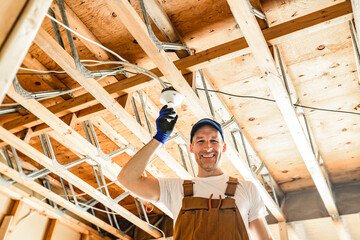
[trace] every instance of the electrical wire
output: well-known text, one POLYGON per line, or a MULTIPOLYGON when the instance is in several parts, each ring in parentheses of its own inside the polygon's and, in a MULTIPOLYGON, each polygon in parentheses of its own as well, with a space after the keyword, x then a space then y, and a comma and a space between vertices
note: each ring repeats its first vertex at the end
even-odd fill
POLYGON ((88 38, 73 30, 56 19, 47 14, 45 14, 46 16, 52 20, 65 28, 70 31, 74 34, 81 38, 82 38, 96 45, 106 51, 112 54, 122 61, 127 62, 128 62, 127 60, 123 58, 119 55, 113 51, 98 43, 88 38))
POLYGON ((150 71, 135 64, 129 63, 130 62, 116 61, 108 61, 90 60, 83 60, 80 62, 94 62, 94 64, 82 64, 85 66, 95 66, 112 64, 117 65, 128 66, 133 68, 129 70, 134 70, 137 72, 141 73, 154 79, 158 81, 162 87, 163 85, 164 89, 168 83, 165 82, 160 78, 156 75, 150 71))
MULTIPOLYGON (((60 93, 52 95, 46 97, 38 98, 37 100, 39 101, 56 97, 73 92, 81 89, 85 87, 82 86, 78 86, 80 87, 75 88, 60 92, 60 93)), ((113 72, 110 72, 95 80, 97 81, 97 82, 110 75, 116 74, 119 70, 117 70, 113 72)), ((21 105, 18 103, 11 103, 9 104, 1 104, 0 107, 9 107, 17 106, 21 105)), ((32 69, 30 70, 37 71, 39 70, 32 69)))
POLYGON ((35 71, 39 73, 60 73, 62 74, 67 72, 64 71, 60 71, 46 70, 47 71, 43 70, 37 70, 29 68, 21 67, 19 67, 19 69, 29 71, 35 71))
MULTIPOLYGON (((255 99, 272 102, 276 102, 276 101, 272 99, 254 96, 248 95, 238 95, 225 92, 216 90, 208 90, 209 92, 213 92, 217 93, 234 97, 243 98, 255 99)), ((360 115, 360 113, 356 112, 346 111, 337 110, 321 108, 308 106, 300 104, 292 104, 295 106, 310 109, 322 111, 332 112, 339 113, 351 114, 356 115, 360 115)), ((205 91, 205 89, 201 88, 196 88, 196 90, 200 90, 205 91)))

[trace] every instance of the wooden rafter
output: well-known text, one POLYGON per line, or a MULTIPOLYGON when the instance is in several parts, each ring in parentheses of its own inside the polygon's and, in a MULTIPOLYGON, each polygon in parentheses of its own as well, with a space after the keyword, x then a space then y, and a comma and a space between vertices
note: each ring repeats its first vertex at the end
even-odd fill
MULTIPOLYGON (((37 31, 41 24, 46 12, 50 5, 51 0, 31 0, 26 3, 24 9, 20 13, 19 17, 11 31, 6 38, 6 42, 2 45, 0 53, 0 85, 2 86, 0 90, 0 103, 2 102, 5 96, 7 90, 13 80, 13 79, 35 36, 37 31)), ((18 4, 16 1, 12 4, 18 4)))
MULTIPOLYGON (((315 12, 269 28, 262 31, 266 40, 269 42, 278 38, 293 34, 299 31, 313 26, 345 15, 351 13, 351 4, 347 1, 335 5, 315 12)), ((240 38, 203 51, 191 56, 175 61, 174 63, 178 69, 182 71, 183 74, 198 70, 217 63, 239 56, 248 51, 248 46, 244 38, 240 38)), ((131 92, 153 85, 155 81, 146 76, 138 75, 109 85, 104 87, 106 91, 114 97, 120 96, 127 92, 131 92)), ((65 101, 49 108, 50 111, 60 117, 72 112, 77 112, 83 109, 89 108, 97 104, 94 97, 89 92, 69 101, 65 101)), ((3 126, 12 132, 17 132, 28 127, 32 127, 42 123, 35 115, 31 114, 13 120, 6 123, 3 126)), ((158 68, 150 70, 159 77, 163 75, 158 68)))
POLYGON ((0 227, 0 239, 6 239, 11 225, 14 217, 9 215, 10 216, 5 216, 0 227))
POLYGON ((60 222, 56 219, 50 219, 49 227, 48 228, 46 233, 45 240, 54 240, 55 238, 55 232, 57 227, 59 223, 60 222))
MULTIPOLYGON (((105 195, 101 193, 84 181, 70 172, 68 171, 61 171, 54 167, 52 161, 47 157, 29 145, 25 143, 4 129, 0 127, 0 134, 8 143, 20 151, 62 178, 69 182, 109 208, 151 235, 155 237, 159 237, 162 235, 158 231, 150 228, 146 223, 124 208, 117 204, 113 204, 105 195)), ((4 164, 0 163, 1 168, 1 172, 9 177, 43 195, 46 194, 52 197, 52 200, 62 206, 72 211, 72 210, 77 211, 78 209, 75 205, 69 202, 65 199, 34 182, 25 182, 17 171, 11 169, 4 164)), ((115 228, 106 230, 117 236, 121 236, 115 228)), ((85 219, 89 219, 92 215, 80 210, 80 212, 87 215, 81 215, 85 219)), ((99 227, 103 228, 103 224, 99 227)))
POLYGON ((14 232, 15 228, 16 225, 19 219, 20 214, 22 209, 23 203, 23 201, 19 200, 15 200, 13 206, 11 210, 10 216, 12 217, 11 223, 9 224, 6 236, 4 239, 5 240, 10 240, 14 232))
POLYGON ((239 25, 245 37, 254 56, 255 60, 267 82, 271 92, 275 99, 296 145, 313 179, 328 212, 332 217, 339 214, 330 190, 322 173, 318 163, 302 127, 292 106, 289 97, 283 84, 281 76, 278 72, 276 65, 268 46, 259 26, 246 1, 239 1, 227 0, 235 18, 239 25))
MULTIPOLYGON (((143 49, 153 61, 173 87, 184 96, 184 102, 197 118, 212 117, 208 109, 204 108, 192 89, 173 63, 170 60, 164 51, 158 49, 147 34, 147 31, 145 25, 130 4, 125 0, 106 0, 107 4, 115 11, 121 20, 143 49)), ((246 180, 252 181, 257 188, 265 203, 268 208, 273 214, 278 221, 284 221, 285 217, 281 210, 261 184, 253 174, 246 163, 241 158, 234 148, 229 146, 227 149, 226 154, 229 159, 246 180)), ((230 142, 230 140, 227 136, 225 141, 230 142)))

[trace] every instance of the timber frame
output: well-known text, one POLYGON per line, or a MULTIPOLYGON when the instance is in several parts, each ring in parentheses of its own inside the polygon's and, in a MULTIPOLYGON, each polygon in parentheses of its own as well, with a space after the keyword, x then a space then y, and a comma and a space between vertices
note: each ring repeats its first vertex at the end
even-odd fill
MULTIPOLYGON (((188 133, 193 123, 202 118, 214 118, 223 124, 227 146, 223 164, 225 173, 250 181, 255 185, 272 217, 278 225, 280 239, 287 239, 294 231, 287 224, 290 215, 286 210, 286 192, 315 188, 338 236, 343 239, 353 239, 353 235, 343 222, 331 184, 360 181, 360 151, 356 146, 360 130, 357 126, 360 104, 360 94, 351 88, 358 83, 360 57, 358 41, 359 16, 351 12, 359 7, 358 1, 324 2, 315 10, 308 9, 300 14, 289 17, 281 11, 277 0, 262 1, 228 0, 221 3, 227 10, 226 21, 219 18, 218 31, 224 31, 229 21, 236 26, 229 34, 230 39, 213 37, 214 45, 205 42, 213 39, 202 34, 202 28, 188 34, 175 12, 169 17, 170 7, 156 0, 146 1, 146 10, 153 22, 154 33, 169 42, 201 49, 193 54, 183 51, 166 52, 158 47, 148 32, 137 3, 130 3, 126 0, 102 0, 97 7, 103 21, 113 23, 128 39, 119 38, 120 46, 94 28, 98 24, 85 16, 76 1, 66 0, 64 4, 70 28, 83 36, 71 35, 79 55, 95 61, 116 61, 117 57, 99 46, 104 44, 124 51, 128 58, 172 86, 185 97, 179 109, 179 121, 173 135, 163 148, 159 149, 144 173, 156 177, 180 177, 188 180, 197 174, 192 154, 188 150, 188 133), (331 132, 327 139, 349 132, 347 136, 341 138, 349 160, 346 169, 348 176, 336 169, 341 163, 332 159, 332 154, 338 156, 340 150, 327 148, 328 143, 320 130, 338 126, 331 119, 326 128, 327 115, 305 108, 313 103, 323 108, 338 107, 333 112, 352 112, 345 125, 337 132, 331 132), (319 82, 328 77, 347 76, 348 82, 323 84, 318 91, 327 92, 318 99, 308 97, 309 88, 306 84, 315 88, 318 75, 308 77, 303 71, 326 58, 336 62, 335 54, 343 52, 352 59, 332 64, 320 78, 319 82), (302 55, 296 40, 319 35, 332 28, 339 28, 344 36, 333 37, 328 45, 322 44, 302 55), (237 95, 254 95, 273 100, 272 107, 260 107, 250 100, 237 100, 237 95), (284 152, 290 149, 297 166, 274 160, 278 155, 275 148, 284 152), (284 134, 285 143, 281 146, 270 140, 264 140, 268 144, 274 144, 274 152, 259 141, 265 139, 279 139, 284 134), (340 86, 346 88, 343 92, 352 95, 348 98, 335 93, 340 86), (267 16, 265 20, 256 19, 253 8, 267 16), (341 106, 326 98, 327 94, 341 99, 341 106), (196 33, 204 39, 204 49, 198 41, 196 33), (222 94, 238 88, 229 96, 222 94), (240 87, 249 82, 250 87, 240 87), (325 47, 327 52, 319 54, 325 47), (296 59, 296 53, 302 56, 296 59), (340 180, 334 180, 335 174, 340 180)), ((131 156, 152 138, 154 123, 161 105, 158 99, 162 88, 158 81, 148 75, 130 73, 107 76, 103 79, 86 75, 69 49, 69 43, 61 44, 58 38, 66 35, 64 28, 54 37, 50 19, 45 16, 49 8, 57 19, 62 19, 60 9, 56 1, 41 1, 27 0, 24 4, 10 3, 4 7, 14 12, 16 19, 0 25, 4 29, 0 36, 0 99, 3 104, 19 104, 23 108, 0 118, 0 144, 4 153, 0 158, 0 192, 15 200, 14 212, 4 218, 0 233, 10 239, 17 218, 16 211, 24 203, 37 211, 42 211, 52 219, 46 238, 51 240, 59 222, 73 228, 82 234, 82 239, 101 238, 98 233, 105 231, 109 236, 121 239, 137 239, 132 225, 155 238, 162 238, 162 233, 155 228, 159 215, 173 216, 164 206, 156 204, 155 214, 148 218, 142 201, 124 189, 117 181, 117 175, 131 156), (52 98, 43 100, 27 97, 12 83, 16 79, 30 92, 38 86, 41 91, 65 91, 52 98), (69 211, 102 229, 97 231, 65 214, 60 216, 58 211, 69 211), (18 183, 49 199, 52 204, 47 204, 17 188, 18 183), (94 205, 107 211, 107 215, 95 216, 88 207, 84 212, 84 204, 92 201, 94 205), (30 72, 25 68, 43 71, 57 70, 57 74, 26 76, 30 72), (63 188, 66 198, 54 192, 50 185, 63 188), (39 184, 39 179, 53 181, 48 186, 39 184), (32 180, 31 170, 36 175, 46 172, 43 176, 32 180), (67 90, 78 88, 73 94, 67 90)), ((93 9, 96 4, 90 1, 86 6, 93 9)), ((91 67, 99 72, 100 67, 91 67)))

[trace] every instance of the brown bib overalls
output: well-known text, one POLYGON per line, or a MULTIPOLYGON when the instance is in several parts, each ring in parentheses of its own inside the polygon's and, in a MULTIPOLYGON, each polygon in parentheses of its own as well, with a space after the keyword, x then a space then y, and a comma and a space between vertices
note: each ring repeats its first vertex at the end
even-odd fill
POLYGON ((245 225, 235 202, 234 196, 238 182, 238 179, 230 177, 227 183, 227 188, 225 193, 226 197, 225 199, 212 199, 212 193, 209 199, 198 197, 193 197, 193 182, 190 180, 184 180, 183 189, 184 187, 184 197, 182 201, 182 206, 175 224, 174 235, 174 240, 187 240, 191 239, 196 240, 247 240, 249 239, 245 225))

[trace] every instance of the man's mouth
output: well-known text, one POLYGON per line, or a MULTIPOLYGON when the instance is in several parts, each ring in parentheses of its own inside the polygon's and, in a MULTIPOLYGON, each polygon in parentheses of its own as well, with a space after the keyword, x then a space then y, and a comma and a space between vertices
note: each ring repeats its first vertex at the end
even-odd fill
POLYGON ((211 154, 202 154, 201 157, 204 158, 210 158, 215 157, 215 154, 213 153, 211 154))

